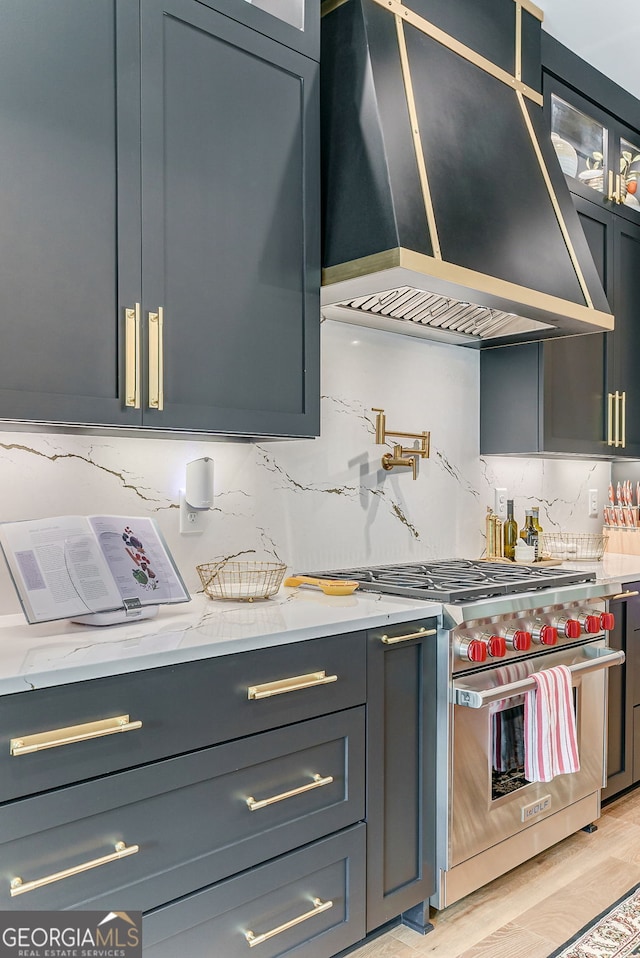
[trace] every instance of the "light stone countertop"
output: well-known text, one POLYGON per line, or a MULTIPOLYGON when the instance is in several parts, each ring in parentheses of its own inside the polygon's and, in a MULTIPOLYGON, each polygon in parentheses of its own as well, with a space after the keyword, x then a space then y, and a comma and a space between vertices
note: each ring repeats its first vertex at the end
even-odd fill
MULTIPOLYGON (((283 587, 275 597, 257 602, 213 601, 202 595, 195 595, 189 604, 162 607, 156 619, 102 628, 77 625, 66 620, 38 625, 27 625, 22 614, 0 616, 0 695, 69 683, 311 639, 333 634, 383 626, 441 614, 441 605, 437 603, 359 591, 350 596, 325 596, 317 590, 305 588, 291 589, 283 587)), ((606 554, 601 562, 563 562, 561 568, 595 571, 598 581, 623 583, 640 580, 640 556, 606 554)))
POLYGON ((601 562, 569 560, 562 562, 561 568, 574 569, 585 571, 595 571, 598 582, 608 583, 617 581, 621 583, 636 581, 640 581, 640 556, 606 552, 601 562))
POLYGON ((53 686, 311 639, 334 634, 384 626, 441 614, 441 604, 367 592, 357 592, 349 596, 326 596, 316 589, 283 587, 274 598, 253 602, 213 601, 200 594, 193 597, 190 603, 161 607, 156 619, 106 627, 90 627, 63 621, 28 626, 22 614, 0 616, 0 695, 53 686))

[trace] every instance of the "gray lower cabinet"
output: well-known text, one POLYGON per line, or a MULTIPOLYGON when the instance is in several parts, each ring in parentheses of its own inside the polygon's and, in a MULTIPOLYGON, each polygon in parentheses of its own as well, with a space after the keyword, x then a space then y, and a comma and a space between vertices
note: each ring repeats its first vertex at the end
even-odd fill
POLYGON ((144 958, 175 958, 179 954, 217 958, 246 958, 251 940, 259 946, 259 955, 268 958, 329 958, 364 937, 365 825, 360 825, 208 889, 152 912, 143 919, 144 958))
POLYGON ((180 953, 233 958, 259 942, 261 955, 331 958, 399 914, 416 929, 428 928, 428 900, 434 889, 435 617, 379 629, 337 635, 0 697, 0 911, 104 909, 144 913, 144 956, 173 958, 180 953))
POLYGON ((366 634, 352 633, 139 672, 0 697, 0 803, 75 782, 82 778, 97 776, 235 739, 366 702, 366 634), (43 735, 52 735, 59 743, 71 738, 76 740, 51 748, 39 748, 43 735), (118 720, 128 718, 131 730, 118 731, 118 720), (273 693, 296 684, 302 687, 278 695, 273 693))
POLYGON ((0 892, 2 907, 17 910, 83 908, 147 911, 364 819, 364 706, 279 729, 5 805, 0 817, 0 892), (114 853, 119 842, 124 855, 85 870, 86 866, 114 853), (24 892, 11 898, 9 891, 19 883, 24 892), (69 876, 55 881, 50 878, 68 869, 69 876))
POLYGON ((437 619, 427 618, 368 632, 367 660, 368 678, 367 745, 368 782, 367 849, 367 928, 372 930, 401 913, 406 913, 406 922, 423 932, 428 926, 428 898, 435 892, 435 811, 436 641, 437 619))
MULTIPOLYGON (((268 35, 269 0, 252 7, 243 0, 221 0, 221 11, 196 0, 41 0, 0 0, 0 164, 11 189, 0 196, 0 325, 3 347, 0 357, 0 420, 95 425, 250 436, 313 436, 319 432, 319 116, 318 63, 268 35)), ((308 28, 320 12, 301 0, 299 13, 308 28)), ((288 25, 292 36, 303 36, 299 25, 288 25)))
POLYGON ((610 609, 615 617, 615 628, 608 634, 608 645, 625 652, 625 661, 621 667, 609 670, 607 730, 607 785, 602 794, 602 799, 607 800, 640 781, 640 581, 624 583, 620 596, 610 602, 610 609))

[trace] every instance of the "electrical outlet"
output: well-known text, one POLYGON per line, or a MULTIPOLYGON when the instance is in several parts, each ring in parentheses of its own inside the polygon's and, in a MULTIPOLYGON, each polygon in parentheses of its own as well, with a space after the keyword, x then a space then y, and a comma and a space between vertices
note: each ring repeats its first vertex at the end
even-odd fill
POLYGON ((180 491, 180 513, 179 530, 181 535, 188 535, 201 534, 204 530, 206 526, 206 518, 208 514, 208 510, 194 510, 189 507, 186 501, 184 492, 180 491))
POLYGON ((507 519, 507 488, 498 488, 497 486, 494 490, 495 499, 494 504, 494 512, 500 519, 505 520, 507 519))
POLYGON ((597 518, 599 513, 598 502, 598 489, 590 489, 588 492, 588 515, 593 518, 597 518))

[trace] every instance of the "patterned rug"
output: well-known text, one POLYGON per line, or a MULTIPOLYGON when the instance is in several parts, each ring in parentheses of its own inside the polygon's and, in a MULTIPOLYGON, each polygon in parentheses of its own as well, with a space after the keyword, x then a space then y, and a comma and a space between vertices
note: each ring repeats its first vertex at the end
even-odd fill
POLYGON ((630 890, 621 898, 579 931, 572 939, 551 954, 548 958, 629 958, 640 955, 640 883, 630 890))

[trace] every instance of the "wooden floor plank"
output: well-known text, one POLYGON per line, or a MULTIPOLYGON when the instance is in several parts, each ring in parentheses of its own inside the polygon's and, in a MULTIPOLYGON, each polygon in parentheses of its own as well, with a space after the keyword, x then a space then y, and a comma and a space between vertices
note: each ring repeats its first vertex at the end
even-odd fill
POLYGON ((606 807, 598 823, 598 830, 591 834, 580 831, 446 909, 432 912, 433 931, 424 937, 403 926, 397 926, 367 945, 351 953, 350 958, 502 958, 544 958, 634 885, 640 881, 640 792, 639 788, 606 807))

